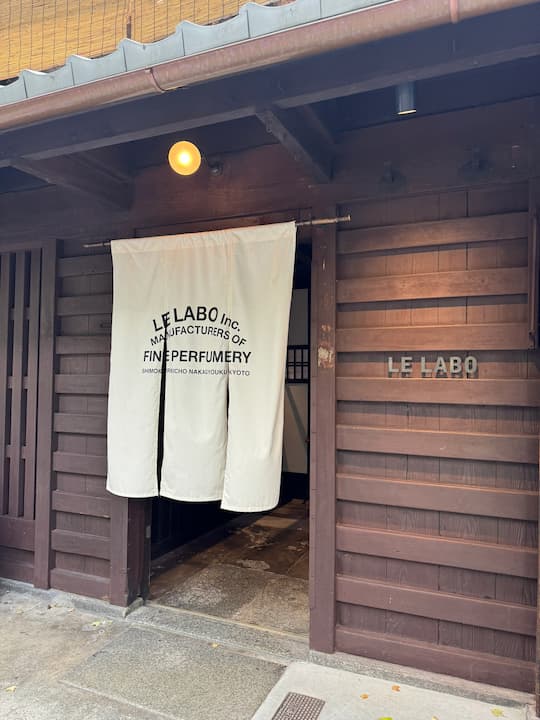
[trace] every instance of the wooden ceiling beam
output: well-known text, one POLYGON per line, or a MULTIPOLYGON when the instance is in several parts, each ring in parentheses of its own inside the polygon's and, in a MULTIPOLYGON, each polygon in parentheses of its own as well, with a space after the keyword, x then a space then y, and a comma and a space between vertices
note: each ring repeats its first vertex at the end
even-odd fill
POLYGON ((84 157, 64 156, 42 160, 34 160, 26 158, 13 159, 12 166, 19 170, 42 180, 49 184, 67 188, 92 197, 107 205, 117 209, 128 209, 132 200, 133 190, 131 181, 112 171, 103 164, 96 162, 84 157))
POLYGON ((256 115, 270 133, 283 145, 296 161, 302 164, 319 184, 330 182, 332 178, 333 152, 333 143, 329 135, 324 133, 322 123, 318 126, 311 115, 312 123, 306 122, 306 115, 295 110, 284 111, 274 107, 256 110, 256 115))
POLYGON ((204 172, 175 181, 167 165, 151 166, 138 173, 135 179, 135 199, 129 211, 99 212, 101 206, 90 197, 52 186, 23 192, 0 195, 1 245, 23 238, 32 239, 38 227, 40 237, 103 240, 127 236, 134 230, 147 236, 199 230, 212 227, 227 218, 237 225, 245 216, 273 218, 276 222, 297 217, 298 207, 307 212, 316 205, 340 205, 345 214, 351 210, 351 203, 372 200, 379 202, 412 196, 508 184, 521 192, 519 184, 540 176, 540 138, 535 124, 540 116, 540 98, 530 98, 477 108, 365 129, 346 134, 339 146, 333 183, 319 185, 308 183, 301 167, 291 162, 283 146, 272 144, 233 153, 227 158, 227 171, 220 176, 210 177, 204 172), (490 163, 486 169, 463 174, 460 168, 480 136, 490 163), (383 180, 384 158, 394 158, 403 182, 383 180), (516 164, 512 167, 511 147, 520 146, 516 164))
POLYGON ((455 25, 408 35, 242 75, 185 88, 161 95, 103 108, 81 115, 39 124, 39 133, 34 126, 10 131, 0 135, 0 167, 10 165, 13 158, 27 157, 34 160, 90 150, 220 123, 254 115, 257 108, 269 106, 286 109, 392 86, 406 80, 421 80, 540 55, 540 41, 537 30, 540 25, 540 4, 455 25))

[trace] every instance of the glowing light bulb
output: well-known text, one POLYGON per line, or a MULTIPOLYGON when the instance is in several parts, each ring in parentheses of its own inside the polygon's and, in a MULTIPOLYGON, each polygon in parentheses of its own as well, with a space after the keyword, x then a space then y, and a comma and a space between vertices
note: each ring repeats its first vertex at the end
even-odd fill
POLYGON ((170 148, 168 156, 169 164, 174 171, 179 174, 185 176, 191 175, 197 172, 200 167, 202 158, 199 149, 193 143, 186 141, 179 141, 170 148))

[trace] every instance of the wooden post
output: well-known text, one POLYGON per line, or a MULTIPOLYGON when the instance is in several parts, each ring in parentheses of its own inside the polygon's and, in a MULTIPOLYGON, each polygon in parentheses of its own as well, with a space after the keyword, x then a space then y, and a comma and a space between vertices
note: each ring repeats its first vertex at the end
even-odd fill
MULTIPOLYGON (((529 295, 528 299, 529 313, 529 336, 531 347, 537 349, 539 345, 538 333, 539 271, 538 245, 539 239, 540 189, 540 178, 530 179, 529 186, 529 295)), ((539 604, 537 599, 536 659, 535 676, 535 687, 536 715, 540 716, 540 619, 539 604)), ((539 547, 538 597, 540 598, 540 545, 539 547)))
MULTIPOLYGON (((313 227, 313 245, 311 303, 311 415, 310 500, 310 645, 312 649, 329 653, 335 650, 335 557, 336 535, 336 426, 335 343, 336 295, 336 225, 313 227)), ((316 217, 330 217, 338 214, 335 207, 316 209, 316 217)))
POLYGON ((126 607, 139 596, 147 597, 149 589, 150 559, 150 531, 152 499, 131 499, 111 495, 111 554, 110 577, 110 604, 126 607))
POLYGON ((110 602, 115 605, 126 606, 128 602, 127 554, 128 544, 128 517, 129 499, 110 494, 111 508, 111 533, 110 592, 110 602))
POLYGON ((56 260, 57 254, 56 240, 44 243, 42 254, 41 296, 39 346, 39 368, 36 465, 36 505, 34 571, 34 586, 47 589, 50 585, 51 549, 51 530, 53 431, 53 410, 55 367, 54 357, 55 349, 56 260))
POLYGON ((128 599, 130 603, 138 596, 145 598, 149 596, 150 586, 151 552, 151 534, 152 498, 130 500, 129 515, 128 560, 128 599))
POLYGON ((148 531, 150 525, 151 499, 130 499, 111 495, 111 547, 110 602, 115 605, 126 607, 139 595, 145 597, 148 593, 150 563, 149 558, 149 547, 150 539, 148 531))

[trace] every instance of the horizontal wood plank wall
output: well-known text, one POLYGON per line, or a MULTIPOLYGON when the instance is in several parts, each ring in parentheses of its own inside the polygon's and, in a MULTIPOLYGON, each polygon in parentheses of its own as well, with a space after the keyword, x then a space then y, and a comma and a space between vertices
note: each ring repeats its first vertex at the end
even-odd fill
POLYGON ((473 189, 406 199, 373 201, 342 208, 353 215, 353 224, 339 233, 337 265, 337 581, 337 649, 529 691, 533 689, 537 557, 538 433, 539 429, 540 369, 538 354, 528 350, 527 217, 527 186, 473 189), (421 377, 420 357, 432 368, 438 355, 476 356, 479 370, 471 377, 421 377), (389 355, 397 368, 402 354, 413 358, 411 375, 387 372, 389 355))
POLYGON ((32 582, 34 573, 34 542, 36 475, 36 453, 40 300, 41 249, 35 249, 0 253, 0 576, 32 582))
POLYGON ((111 599, 111 532, 112 498, 106 491, 106 417, 112 299, 112 267, 109 253, 93 256, 84 255, 81 246, 66 243, 60 250, 57 272, 58 278, 55 396, 53 465, 55 484, 52 496, 53 524, 51 543, 53 554, 51 585, 56 588, 96 597, 111 599))

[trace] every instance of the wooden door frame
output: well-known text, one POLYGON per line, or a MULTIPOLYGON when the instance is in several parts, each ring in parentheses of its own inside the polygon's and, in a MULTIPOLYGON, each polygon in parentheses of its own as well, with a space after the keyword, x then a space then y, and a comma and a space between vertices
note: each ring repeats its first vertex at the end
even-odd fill
MULTIPOLYGON (((310 437, 310 532, 309 587, 310 601, 310 647, 315 650, 328 653, 334 652, 336 619, 335 601, 336 547, 336 427, 335 417, 336 403, 335 360, 336 280, 336 225, 314 226, 312 240, 311 322, 310 437)), ((339 215, 336 206, 315 208, 314 217, 332 217, 339 215)))
MULTIPOLYGON (((309 554, 310 638, 310 648, 329 653, 334 652, 336 617, 335 607, 336 489, 336 471, 335 406, 336 402, 335 359, 336 279, 336 225, 314 226, 312 233, 312 255, 310 301, 310 469, 310 547, 309 554)), ((150 535, 151 501, 128 501, 120 498, 116 510, 123 530, 114 533, 111 550, 114 557, 118 551, 125 560, 110 564, 116 568, 111 575, 111 603, 124 604, 133 600, 138 592, 144 598, 148 594, 151 540, 150 535), (143 540, 137 544, 136 537, 143 540)), ((338 215, 336 206, 313 207, 312 216, 317 217, 332 217, 338 215)))

